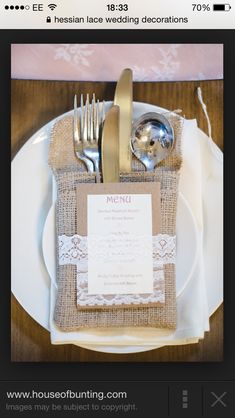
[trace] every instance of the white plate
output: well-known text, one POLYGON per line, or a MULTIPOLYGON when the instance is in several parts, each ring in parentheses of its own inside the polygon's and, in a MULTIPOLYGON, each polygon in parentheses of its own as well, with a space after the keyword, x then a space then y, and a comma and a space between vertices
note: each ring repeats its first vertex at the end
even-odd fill
MULTIPOLYGON (((196 222, 193 214, 187 201, 181 193, 179 195, 177 213, 177 223, 176 221, 177 228, 176 232, 177 238, 176 276, 176 284, 177 298, 183 292, 193 273, 197 259, 198 247, 198 238, 196 222)), ((55 227, 55 205, 53 205, 48 214, 45 224, 43 234, 42 245, 44 259, 50 278, 57 288, 56 279, 56 262, 55 227)))
MULTIPOLYGON (((12 163, 12 275, 12 292, 25 310, 40 324, 49 331, 49 313, 50 279, 44 263, 42 249, 42 240, 43 228, 52 203, 52 182, 51 173, 47 163, 50 132, 53 124, 60 118, 56 118, 41 129, 30 138, 16 155, 12 163)), ((223 292, 221 272, 222 254, 222 240, 221 229, 213 219, 213 203, 210 199, 211 192, 215 185, 205 178, 205 184, 204 213, 206 221, 205 228, 205 250, 209 258, 206 275, 206 283, 208 295, 209 313, 213 313, 221 303, 223 299, 223 292), (219 256, 215 264, 214 259, 215 245, 217 245, 216 252, 219 256)), ((198 137, 208 157, 213 165, 221 156, 221 152, 215 145, 211 145, 207 136, 198 129, 198 137)), ((88 348, 106 352, 137 352, 151 349, 151 347, 105 347, 89 345, 88 348)), ((140 103, 134 103, 134 116, 138 117, 141 113, 152 111, 162 111, 166 110, 151 105, 140 103)))

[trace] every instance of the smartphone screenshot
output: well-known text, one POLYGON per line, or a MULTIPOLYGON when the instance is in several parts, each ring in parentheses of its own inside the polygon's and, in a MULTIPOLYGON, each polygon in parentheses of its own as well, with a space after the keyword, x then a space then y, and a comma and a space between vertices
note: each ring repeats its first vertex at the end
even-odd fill
POLYGON ((2 418, 80 417, 96 418, 235 417, 234 275, 233 271, 232 212, 233 154, 234 110, 235 2, 170 0, 76 0, 51 2, 44 0, 2 0, 0 6, 0 87, 2 212, 0 319, 0 414, 2 418), (224 142, 228 160, 223 164, 224 142))

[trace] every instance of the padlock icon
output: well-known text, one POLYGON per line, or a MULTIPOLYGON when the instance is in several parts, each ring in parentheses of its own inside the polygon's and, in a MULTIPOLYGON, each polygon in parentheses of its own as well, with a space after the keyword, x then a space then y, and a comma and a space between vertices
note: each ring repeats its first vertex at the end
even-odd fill
POLYGON ((47 23, 51 23, 51 17, 49 15, 46 20, 47 23))

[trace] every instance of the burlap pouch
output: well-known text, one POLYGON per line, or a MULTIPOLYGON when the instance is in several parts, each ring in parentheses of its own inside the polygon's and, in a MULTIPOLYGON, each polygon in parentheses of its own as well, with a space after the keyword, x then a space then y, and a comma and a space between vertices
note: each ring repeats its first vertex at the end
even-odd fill
MULTIPOLYGON (((76 297, 76 265, 59 265, 57 257, 57 273, 58 289, 54 314, 54 320, 57 326, 66 331, 71 331, 83 327, 102 327, 143 326, 176 329, 175 264, 168 264, 164 265, 165 285, 165 305, 160 307, 126 307, 105 309, 78 309, 76 297)), ((64 234, 70 236, 77 234, 76 186, 81 182, 87 183, 95 182, 95 174, 88 174, 83 163, 76 158, 73 148, 73 117, 66 117, 55 124, 52 132, 49 153, 49 163, 56 181, 57 189, 56 214, 56 236, 64 234)), ((126 174, 121 173, 120 182, 140 182, 159 181, 161 185, 161 234, 176 235, 176 217, 178 190, 179 175, 181 163, 181 153, 180 148, 182 128, 182 120, 179 116, 169 113, 166 117, 171 121, 175 134, 175 148, 168 158, 157 167, 154 173, 145 173, 143 165, 133 156, 133 172, 126 174)))

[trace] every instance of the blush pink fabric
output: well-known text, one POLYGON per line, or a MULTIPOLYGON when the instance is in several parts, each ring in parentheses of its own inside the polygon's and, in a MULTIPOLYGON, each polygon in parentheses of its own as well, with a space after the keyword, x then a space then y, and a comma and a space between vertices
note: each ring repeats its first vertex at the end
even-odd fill
POLYGON ((95 81, 116 81, 123 69, 128 67, 132 69, 135 81, 166 81, 219 79, 223 78, 223 44, 218 44, 12 44, 12 78, 29 79, 62 80, 95 81))

